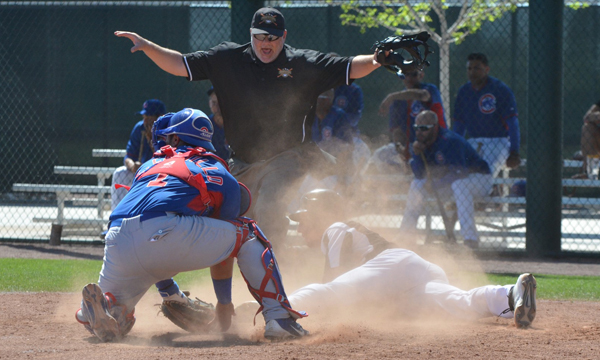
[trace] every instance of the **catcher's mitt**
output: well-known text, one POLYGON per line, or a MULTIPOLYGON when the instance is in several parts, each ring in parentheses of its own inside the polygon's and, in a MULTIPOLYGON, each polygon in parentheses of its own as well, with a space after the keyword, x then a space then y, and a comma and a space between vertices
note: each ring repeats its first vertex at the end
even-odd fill
POLYGON ((377 51, 377 61, 388 70, 404 78, 403 73, 411 72, 420 70, 431 64, 427 60, 428 55, 432 53, 427 42, 430 36, 427 32, 422 32, 414 35, 394 36, 387 37, 385 40, 375 42, 371 50, 377 51), (410 55, 410 59, 406 59, 402 54, 403 49, 410 55), (423 52, 418 48, 423 46, 423 52), (384 53, 389 52, 387 56, 384 53))
POLYGON ((176 325, 185 330, 191 332, 208 332, 210 329, 209 324, 215 317, 215 307, 211 304, 205 302, 197 298, 194 300, 187 298, 187 303, 184 303, 176 301, 163 301, 160 307, 160 312, 172 322, 176 325))

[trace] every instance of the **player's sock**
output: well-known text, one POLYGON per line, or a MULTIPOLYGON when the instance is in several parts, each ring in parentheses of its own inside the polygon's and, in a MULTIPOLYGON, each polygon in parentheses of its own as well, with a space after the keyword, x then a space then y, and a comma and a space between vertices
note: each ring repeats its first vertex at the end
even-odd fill
POLYGON ((178 284, 171 278, 172 279, 164 280, 160 281, 155 284, 160 294, 163 298, 166 298, 175 295, 183 295, 183 294, 180 290, 178 284))

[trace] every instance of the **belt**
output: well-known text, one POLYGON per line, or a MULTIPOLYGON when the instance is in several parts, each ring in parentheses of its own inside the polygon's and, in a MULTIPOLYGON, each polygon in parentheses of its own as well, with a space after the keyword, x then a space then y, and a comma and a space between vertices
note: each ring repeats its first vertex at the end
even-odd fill
MULTIPOLYGON (((140 222, 141 222, 162 216, 166 216, 166 212, 150 212, 148 213, 144 213, 140 215, 140 222)), ((120 227, 124 219, 130 219, 128 218, 118 218, 109 221, 108 228, 109 229, 112 227, 120 227)))

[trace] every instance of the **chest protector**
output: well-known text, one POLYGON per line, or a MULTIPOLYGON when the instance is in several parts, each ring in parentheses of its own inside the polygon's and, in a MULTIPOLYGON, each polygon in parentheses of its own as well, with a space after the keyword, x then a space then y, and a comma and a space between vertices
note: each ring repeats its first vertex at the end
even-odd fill
MULTIPOLYGON (((154 154, 155 157, 160 156, 164 156, 165 160, 152 166, 148 170, 136 175, 136 180, 143 177, 160 174, 169 175, 176 177, 185 182, 199 191, 201 200, 204 205, 204 210, 208 208, 212 201, 212 199, 208 191, 207 186, 202 174, 193 174, 185 163, 188 159, 194 156, 213 158, 219 161, 226 169, 229 173, 228 165, 216 155, 206 152, 205 148, 197 147, 185 152, 175 152, 176 149, 170 146, 164 146, 154 154)), ((212 204, 214 207, 218 204, 212 204)))

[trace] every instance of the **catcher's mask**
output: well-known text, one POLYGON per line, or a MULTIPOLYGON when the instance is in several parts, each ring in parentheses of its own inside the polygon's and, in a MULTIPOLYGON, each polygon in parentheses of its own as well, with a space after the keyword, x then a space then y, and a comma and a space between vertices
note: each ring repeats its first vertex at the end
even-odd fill
POLYGON ((300 209, 294 213, 289 215, 289 218, 293 221, 300 222, 310 216, 331 215, 335 215, 339 216, 343 209, 342 206, 343 199, 340 194, 332 190, 324 189, 315 189, 303 195, 300 209))
POLYGON ((160 138, 175 134, 185 142, 192 145, 201 147, 213 152, 216 151, 211 142, 214 131, 213 125, 207 115, 199 110, 190 108, 186 108, 176 113, 164 115, 155 122, 153 129, 153 139, 157 138, 157 144, 160 138), (166 116, 169 116, 167 124, 166 116))
POLYGON ((167 145, 164 139, 164 136, 158 136, 157 131, 162 130, 169 126, 170 120, 175 113, 168 113, 161 116, 154 122, 152 129, 152 144, 155 151, 159 151, 162 147, 167 145))

